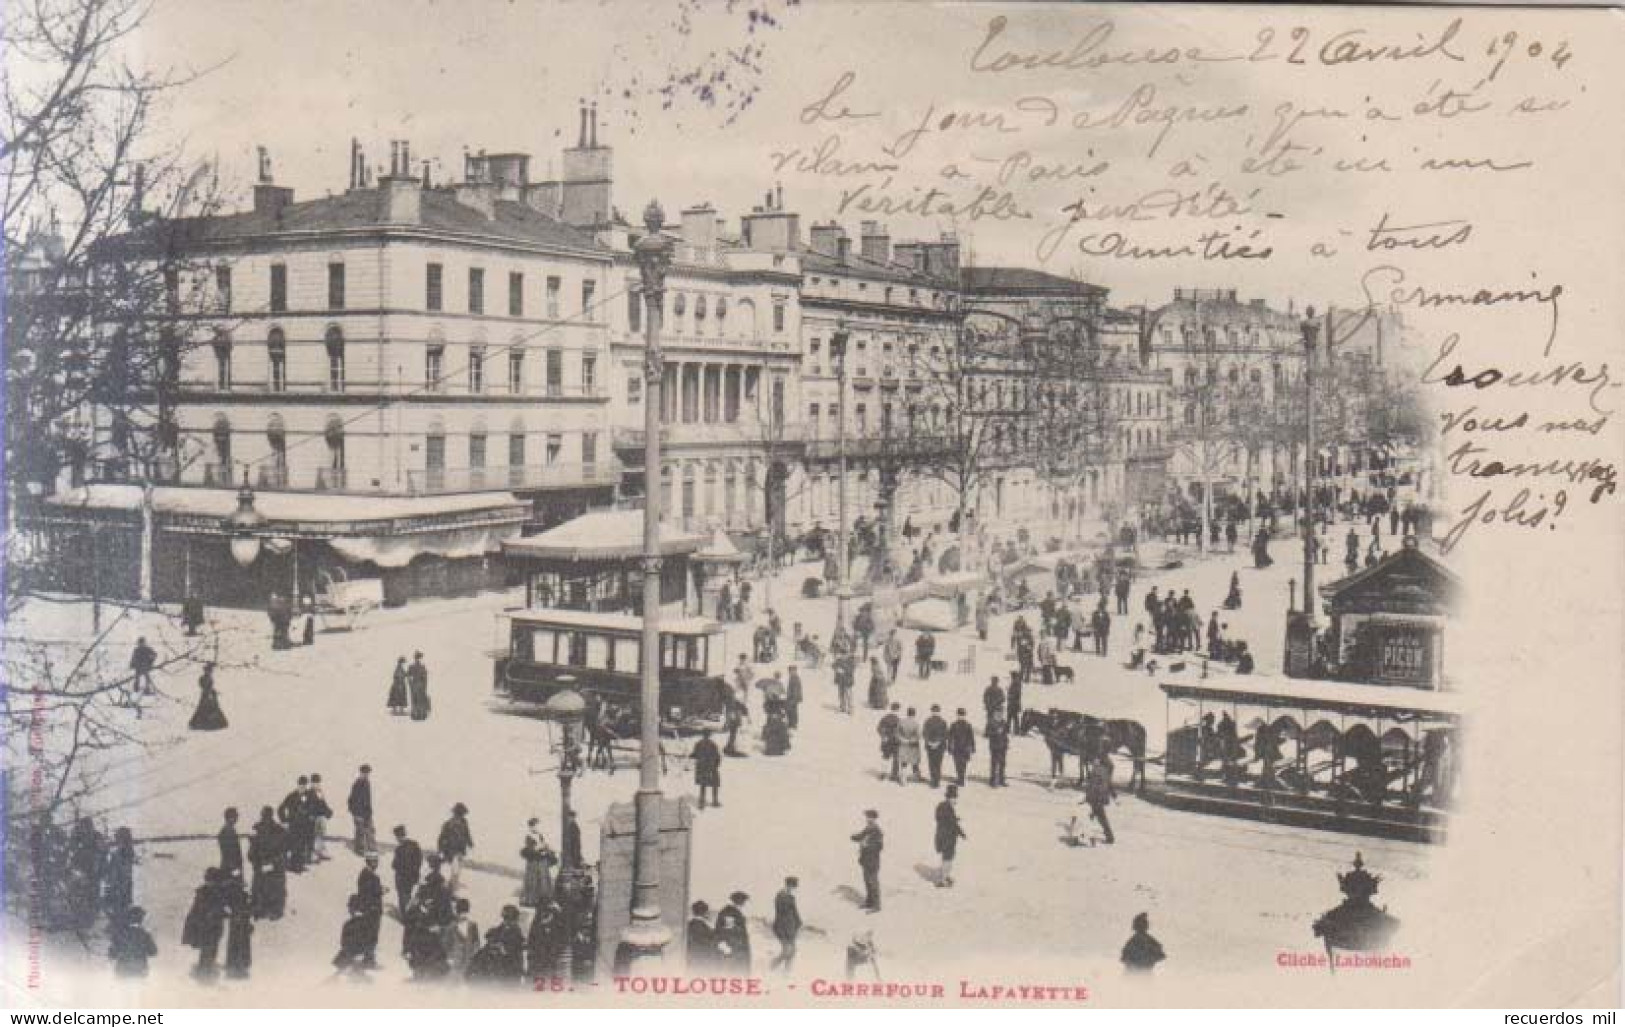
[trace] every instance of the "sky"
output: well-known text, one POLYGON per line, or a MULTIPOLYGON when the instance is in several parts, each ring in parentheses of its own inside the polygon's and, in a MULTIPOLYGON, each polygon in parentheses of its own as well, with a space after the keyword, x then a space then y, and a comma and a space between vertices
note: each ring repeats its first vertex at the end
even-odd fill
MULTIPOLYGON (((865 183, 878 192, 884 175, 846 177, 775 170, 774 153, 807 152, 839 133, 842 157, 878 160, 910 127, 929 126, 892 176, 891 196, 904 200, 937 185, 948 162, 990 179, 1003 159, 1028 150, 1034 167, 1071 168, 1107 160, 1109 175, 1014 182, 1032 218, 1008 220, 898 214, 886 218, 894 241, 955 231, 977 262, 1038 266, 1109 286, 1113 303, 1163 302, 1174 287, 1233 287, 1281 306, 1356 302, 1362 261, 1123 259, 1080 253, 1071 240, 1047 254, 1037 244, 1069 202, 1126 203, 1157 188, 1265 190, 1242 235, 1261 225, 1299 250, 1344 230, 1352 240, 1384 213, 1413 222, 1463 217, 1461 198, 1471 192, 1478 231, 1528 194, 1517 174, 1444 181, 1437 175, 1237 175, 1238 158, 1279 123, 1278 112, 1336 108, 1356 112, 1353 118, 1300 118, 1288 133, 1295 142, 1370 152, 1358 110, 1373 91, 1408 102, 1481 69, 1444 62, 1413 61, 1371 74, 1270 64, 1181 62, 1169 67, 1119 61, 1102 68, 981 73, 971 70, 997 16, 1009 21, 980 59, 1002 52, 1065 51, 1092 37, 1101 53, 1173 47, 1248 52, 1268 30, 1275 50, 1290 50, 1296 25, 1263 8, 1244 16, 1198 6, 1114 8, 1079 5, 1002 5, 770 0, 576 0, 536 2, 158 0, 138 42, 140 61, 205 73, 172 99, 158 144, 218 161, 224 182, 246 197, 259 144, 270 149, 277 179, 305 199, 345 188, 350 137, 360 138, 372 166, 383 164, 391 139, 408 139, 415 158, 432 158, 437 181, 460 174, 463 149, 530 152, 534 177, 543 177, 575 135, 580 99, 600 103, 600 140, 615 148, 615 203, 634 224, 648 198, 658 197, 669 213, 705 200, 732 222, 778 182, 806 228, 835 214, 844 191, 865 183), (807 125, 802 112, 847 72, 853 79, 839 103, 872 117, 807 125), (1193 117, 1229 106, 1246 106, 1246 117, 1175 125, 1155 147, 1161 125, 1134 122, 1174 106, 1193 117), (1145 100, 1123 127, 1075 130, 1068 124, 1078 111, 1102 120, 1138 95, 1145 100), (1200 175, 1170 183, 1172 160, 1195 153, 1200 175), (1004 131, 974 123, 1002 111, 1004 131)), ((1375 30, 1364 11, 1344 9, 1313 40, 1353 27, 1372 42, 1435 39, 1451 15, 1392 11, 1375 30)), ((1382 128, 1388 149, 1407 154, 1459 131, 1457 124, 1421 119, 1382 128)), ((1155 224, 1106 224, 1148 241, 1190 238, 1199 220, 1165 218, 1155 224)), ((1491 88, 1508 95, 1537 70, 1514 65, 1491 88)), ((1506 217, 1502 231, 1528 236, 1530 222, 1506 217)), ((864 215, 853 208, 840 218, 854 236, 864 215)), ((1485 38, 1471 23, 1462 37, 1485 38)))

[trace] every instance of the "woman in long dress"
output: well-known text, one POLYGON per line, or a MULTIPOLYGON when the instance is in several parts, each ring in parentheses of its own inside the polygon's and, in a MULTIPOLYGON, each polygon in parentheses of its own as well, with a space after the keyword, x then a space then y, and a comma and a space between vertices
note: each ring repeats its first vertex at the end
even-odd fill
POLYGON ((207 663, 199 680, 200 695, 197 707, 189 722, 190 730, 211 731, 228 728, 228 722, 220 706, 213 675, 215 664, 207 663))
POLYGON ((533 817, 527 823, 527 832, 521 854, 526 865, 520 905, 527 907, 539 908, 551 900, 553 893, 552 867, 557 861, 557 856, 547 844, 539 828, 539 820, 533 817))
POLYGON ((400 656, 394 670, 386 704, 391 713, 397 715, 405 714, 408 709, 408 681, 407 662, 405 656, 400 656))

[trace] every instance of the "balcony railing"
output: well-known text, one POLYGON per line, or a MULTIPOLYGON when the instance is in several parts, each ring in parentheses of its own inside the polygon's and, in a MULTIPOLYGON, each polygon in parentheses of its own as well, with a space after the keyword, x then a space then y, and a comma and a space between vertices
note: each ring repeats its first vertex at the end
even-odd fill
POLYGON ((607 388, 601 383, 586 387, 561 383, 532 383, 519 392, 512 391, 507 381, 486 380, 480 389, 470 389, 465 381, 444 378, 438 383, 361 380, 351 377, 343 381, 343 388, 332 388, 327 380, 313 381, 288 380, 278 383, 266 380, 249 380, 234 378, 229 388, 223 389, 213 379, 184 381, 180 386, 181 396, 211 396, 229 393, 236 396, 281 395, 307 396, 324 395, 357 395, 424 396, 456 398, 479 397, 490 399, 555 399, 592 400, 608 398, 607 388))
POLYGON ((620 478, 620 466, 617 460, 588 463, 557 463, 549 465, 500 465, 481 468, 439 468, 408 471, 406 493, 413 495, 429 495, 473 492, 603 486, 614 485, 620 478))
MULTIPOLYGON (((662 444, 726 443, 761 446, 792 444, 800 444, 807 434, 803 425, 784 425, 776 432, 772 431, 762 422, 751 420, 732 423, 672 423, 664 425, 661 430, 662 444)), ((616 428, 613 433, 613 446, 619 450, 642 449, 645 441, 645 433, 642 429, 616 428)))

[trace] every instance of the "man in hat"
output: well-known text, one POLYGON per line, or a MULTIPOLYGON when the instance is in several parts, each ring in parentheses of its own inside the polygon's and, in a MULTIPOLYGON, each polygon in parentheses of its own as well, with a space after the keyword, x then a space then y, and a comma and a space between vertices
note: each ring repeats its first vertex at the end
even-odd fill
POLYGON ((795 896, 799 881, 795 875, 784 878, 784 886, 775 898, 775 912, 772 926, 773 932, 780 944, 780 953, 773 959, 770 969, 783 968, 786 973, 791 973, 796 952, 797 937, 803 925, 795 896))
POLYGON ((952 887, 954 883, 952 875, 958 840, 966 837, 958 818, 956 808, 958 787, 949 784, 944 800, 938 804, 935 813, 935 848, 942 860, 936 887, 952 887))
POLYGON ((996 717, 1002 715, 1005 704, 1005 694, 1000 685, 1000 679, 998 675, 993 675, 988 686, 983 692, 982 697, 986 718, 989 723, 996 717))
POLYGON ((370 969, 377 967, 376 952, 384 909, 383 886, 377 872, 379 857, 377 853, 368 851, 365 855, 363 868, 358 874, 355 894, 361 899, 361 911, 367 920, 365 941, 363 951, 363 966, 370 969))
POLYGON ((717 964, 717 955, 715 934, 709 921, 710 909, 708 904, 702 900, 691 904, 691 916, 687 924, 686 947, 687 970, 697 974, 709 972, 717 964))
POLYGON ((723 961, 723 966, 735 976, 745 978, 751 975, 751 955, 748 925, 742 908, 748 901, 748 895, 740 890, 729 895, 729 904, 718 914, 715 929, 716 944, 723 961))
POLYGON ((449 866, 448 881, 450 889, 455 890, 458 885, 462 864, 468 853, 474 846, 467 818, 469 811, 465 804, 458 802, 453 807, 451 816, 442 826, 437 842, 437 849, 444 863, 449 866))
POLYGON ((956 720, 948 726, 946 747, 953 760, 957 785, 963 788, 968 763, 976 748, 974 728, 966 718, 966 712, 963 707, 956 710, 956 720))
POLYGON ((941 707, 933 703, 928 716, 921 727, 921 735, 927 761, 930 784, 932 788, 937 788, 940 783, 942 764, 946 748, 948 729, 947 723, 941 715, 941 707))
POLYGON ((131 691, 132 695, 152 694, 154 690, 152 673, 157 661, 156 651, 149 645, 146 638, 142 636, 138 640, 132 654, 129 666, 132 672, 131 691))
POLYGON ((217 835, 217 839, 220 855, 220 869, 228 875, 241 872, 243 868, 243 856, 240 838, 237 827, 239 812, 234 806, 225 810, 223 816, 224 823, 217 835))
POLYGON ((392 831, 397 845, 391 862, 400 911, 404 917, 421 875, 425 855, 419 843, 409 837, 405 826, 397 825, 392 831))
POLYGON ((321 775, 315 772, 311 777, 311 786, 307 796, 307 801, 311 823, 310 850, 310 862, 323 862, 330 858, 326 853, 326 825, 332 814, 331 806, 326 802, 321 775))
POLYGON ((428 718, 431 706, 428 689, 428 673, 421 651, 415 651, 413 661, 408 670, 408 685, 411 719, 420 721, 428 718))
POLYGON ((375 850, 377 846, 373 817, 372 796, 370 778, 371 766, 363 763, 350 790, 347 801, 347 808, 352 818, 354 827, 353 850, 357 855, 364 855, 375 850))
POLYGON ((901 784, 900 771, 900 754, 899 731, 901 719, 898 713, 901 704, 893 703, 887 713, 881 717, 877 725, 877 730, 880 740, 880 750, 883 760, 887 761, 889 768, 888 779, 901 784))
POLYGON ((309 785, 309 778, 301 775, 297 780, 296 788, 285 796, 277 809, 277 816, 285 826, 288 849, 288 870, 296 873, 303 872, 309 858, 313 837, 313 828, 307 796, 309 785))
POLYGON ((986 733, 989 745, 990 760, 989 787, 1006 787, 1006 762, 1009 745, 1009 724, 1001 718, 995 718, 989 722, 986 733))
POLYGON ((860 831, 851 836, 851 840, 858 843, 858 862, 862 872, 865 890, 865 899, 861 908, 868 912, 880 912, 881 906, 879 876, 884 839, 883 832, 878 822, 879 814, 875 809, 864 810, 865 824, 860 831))
POLYGON ((720 807, 720 768, 722 761, 722 754, 711 737, 711 730, 702 730, 701 737, 695 744, 690 754, 694 766, 695 782, 699 791, 699 808, 703 810, 707 807, 707 791, 710 792, 711 804, 720 807))

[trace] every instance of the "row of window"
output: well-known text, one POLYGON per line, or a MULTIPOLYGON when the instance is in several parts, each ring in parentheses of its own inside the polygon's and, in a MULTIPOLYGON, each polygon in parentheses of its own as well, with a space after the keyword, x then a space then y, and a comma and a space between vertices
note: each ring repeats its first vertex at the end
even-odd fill
MULTIPOLYGON (((693 312, 693 335, 706 335, 708 325, 714 322, 716 335, 725 334, 729 308, 726 297, 710 297, 706 294, 695 294, 691 308, 688 293, 674 292, 663 311, 670 314, 663 328, 674 334, 687 334, 686 317, 693 312)), ((628 325, 632 332, 643 330, 644 295, 636 286, 629 285, 626 293, 628 325)), ((775 298, 773 302, 772 329, 775 334, 783 334, 787 327, 787 299, 775 298)), ((745 327, 746 333, 754 333, 754 306, 748 299, 742 302, 742 309, 753 313, 745 327)))
MULTIPOLYGON (((287 341, 281 329, 272 329, 267 336, 267 390, 274 393, 287 392, 289 385, 287 370, 287 341)), ((346 385, 345 341, 341 329, 331 326, 324 339, 327 360, 324 387, 329 392, 344 392, 346 385)), ((468 392, 483 395, 490 388, 487 349, 482 346, 469 347, 465 373, 468 392)), ((425 351, 423 386, 429 392, 441 392, 448 383, 444 345, 429 345, 425 351)), ((214 381, 217 389, 227 392, 234 387, 233 346, 228 338, 220 335, 212 346, 215 365, 214 381)), ((542 351, 545 369, 544 394, 552 398, 566 394, 563 349, 550 348, 542 351)), ((506 349, 506 388, 509 394, 520 395, 526 392, 526 350, 506 349)), ((581 395, 595 395, 598 387, 597 356, 584 353, 580 363, 579 389, 581 395)))
MULTIPOLYGON (((444 265, 431 261, 425 267, 425 309, 432 312, 445 311, 444 265)), ((273 313, 288 312, 288 272, 286 264, 278 263, 269 267, 269 310, 273 313)), ((329 262, 327 266, 327 310, 346 310, 346 266, 343 262, 329 262)), ((486 313, 485 268, 471 267, 467 273, 466 312, 477 315, 486 313)), ((542 310, 547 318, 558 320, 562 315, 563 279, 558 276, 545 276, 542 310)), ((511 317, 525 316, 525 274, 511 271, 508 275, 507 313, 511 317)), ((231 311, 232 269, 222 265, 215 269, 215 306, 223 312, 231 311)), ((596 280, 582 279, 580 290, 580 316, 586 322, 596 321, 596 280)), ((171 272, 167 280, 172 309, 178 309, 179 277, 171 272)))

